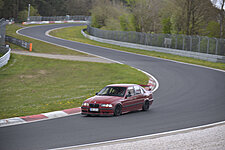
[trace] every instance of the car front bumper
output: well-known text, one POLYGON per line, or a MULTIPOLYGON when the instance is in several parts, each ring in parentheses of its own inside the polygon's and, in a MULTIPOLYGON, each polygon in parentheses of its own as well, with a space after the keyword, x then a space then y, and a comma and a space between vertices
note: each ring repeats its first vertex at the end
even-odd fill
POLYGON ((96 112, 97 111, 90 111, 90 108, 92 107, 81 107, 81 114, 84 115, 100 116, 113 116, 114 114, 114 109, 112 108, 97 108, 100 110, 96 112))

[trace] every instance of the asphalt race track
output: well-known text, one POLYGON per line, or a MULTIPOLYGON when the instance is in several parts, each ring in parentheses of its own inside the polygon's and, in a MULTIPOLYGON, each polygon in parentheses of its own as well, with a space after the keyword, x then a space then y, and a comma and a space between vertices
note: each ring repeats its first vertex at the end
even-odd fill
POLYGON ((117 117, 85 117, 78 115, 25 124, 5 127, 0 127, 0 149, 19 149, 23 150, 30 149, 47 149, 78 145, 96 142, 104 141, 150 134, 163 132, 209 124, 225 120, 225 72, 218 71, 210 69, 160 59, 112 50, 108 49, 54 38, 46 36, 45 32, 51 29, 66 26, 73 26, 73 24, 58 24, 54 25, 45 25, 27 28, 19 31, 19 33, 56 44, 65 46, 104 57, 121 62, 128 65, 141 69, 153 75, 158 80, 160 85, 158 90, 154 94, 154 102, 150 111, 144 112, 139 112, 131 113, 117 117))

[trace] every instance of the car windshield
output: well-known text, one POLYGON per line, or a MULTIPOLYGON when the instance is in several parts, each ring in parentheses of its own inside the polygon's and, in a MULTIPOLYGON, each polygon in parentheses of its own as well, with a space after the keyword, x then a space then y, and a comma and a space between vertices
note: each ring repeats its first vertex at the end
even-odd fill
POLYGON ((126 87, 111 87, 109 86, 104 88, 96 95, 101 96, 116 96, 123 97, 124 96, 126 91, 126 87))

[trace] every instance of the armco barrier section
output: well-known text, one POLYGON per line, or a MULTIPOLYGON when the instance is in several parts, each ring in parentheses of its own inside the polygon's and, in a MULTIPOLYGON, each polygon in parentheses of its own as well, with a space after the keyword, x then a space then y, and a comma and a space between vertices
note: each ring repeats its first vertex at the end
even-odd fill
POLYGON ((0 49, 0 53, 5 55, 1 56, 3 57, 0 57, 0 68, 7 64, 10 58, 10 54, 11 50, 9 47, 5 47, 1 46, 0 49))
POLYGON ((70 20, 68 21, 35 21, 25 22, 21 23, 24 25, 37 24, 56 24, 59 23, 57 24, 62 23, 78 23, 85 24, 88 22, 86 21, 78 21, 70 20))
POLYGON ((88 20, 92 20, 90 18, 90 16, 79 15, 73 16, 67 15, 65 16, 29 16, 31 17, 27 18, 27 22, 23 22, 22 24, 24 25, 33 24, 41 24, 58 23, 84 23, 86 24, 88 20))
POLYGON ((87 35, 83 30, 81 31, 84 36, 92 40, 94 40, 100 42, 117 45, 123 47, 127 47, 131 48, 140 49, 151 51, 154 51, 166 53, 183 56, 188 57, 190 57, 203 60, 214 62, 221 62, 225 63, 225 56, 215 55, 202 53, 187 51, 174 49, 168 48, 159 47, 151 46, 146 45, 138 44, 131 43, 118 41, 101 38, 89 35, 87 35))
POLYGON ((149 46, 161 47, 168 48, 185 51, 191 52, 195 52, 209 54, 225 56, 225 39, 212 38, 203 36, 195 36, 175 34, 155 34, 138 32, 130 31, 116 31, 102 30, 97 28, 91 27, 89 24, 87 30, 89 34, 100 38, 129 43, 137 44, 149 46))
POLYGON ((6 41, 17 45, 27 49, 30 51, 32 51, 32 43, 27 42, 13 37, 9 36, 6 35, 5 38, 6 41))
POLYGON ((67 21, 71 20, 78 21, 83 21, 81 20, 86 21, 88 17, 88 16, 81 15, 73 16, 68 15, 64 16, 30 16, 27 21, 30 21, 28 22, 33 21, 67 21))

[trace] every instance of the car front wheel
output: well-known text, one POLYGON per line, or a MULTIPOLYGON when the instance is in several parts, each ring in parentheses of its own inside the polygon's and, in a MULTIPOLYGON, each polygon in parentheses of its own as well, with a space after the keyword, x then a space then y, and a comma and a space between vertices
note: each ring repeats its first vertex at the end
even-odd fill
POLYGON ((142 108, 143 111, 147 111, 149 108, 149 102, 150 101, 146 100, 143 105, 142 108))
POLYGON ((121 115, 122 111, 122 109, 121 105, 117 104, 119 105, 116 105, 114 112, 114 116, 118 116, 121 115))

